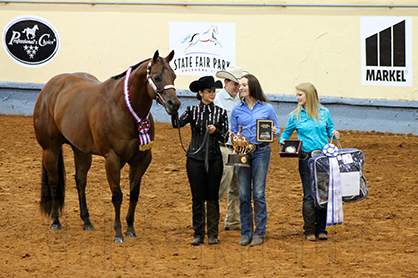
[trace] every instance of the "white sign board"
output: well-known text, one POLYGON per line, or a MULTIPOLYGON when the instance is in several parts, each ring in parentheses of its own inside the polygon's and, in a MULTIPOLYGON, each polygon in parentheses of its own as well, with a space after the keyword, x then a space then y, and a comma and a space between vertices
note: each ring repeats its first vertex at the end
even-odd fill
POLYGON ((412 86, 412 19, 409 17, 361 17, 361 85, 388 86, 412 86))
POLYGON ((235 66, 236 62, 235 57, 235 23, 214 23, 192 22, 169 22, 169 33, 170 49, 175 51, 175 56, 170 64, 177 75, 190 75, 194 76, 215 75, 217 71, 224 70, 228 67, 235 66))

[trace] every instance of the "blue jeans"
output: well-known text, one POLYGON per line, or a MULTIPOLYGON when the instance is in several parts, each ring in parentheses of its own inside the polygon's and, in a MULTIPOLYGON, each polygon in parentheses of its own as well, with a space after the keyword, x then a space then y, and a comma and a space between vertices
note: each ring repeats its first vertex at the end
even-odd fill
POLYGON ((327 209, 315 206, 314 200, 312 196, 311 177, 309 166, 309 162, 310 156, 302 154, 299 159, 299 171, 302 182, 303 188, 303 203, 302 212, 304 221, 304 225, 303 227, 305 235, 317 235, 321 233, 327 234, 326 229, 326 217, 327 209))
POLYGON ((249 158, 248 164, 252 167, 236 167, 236 171, 238 182, 240 206, 241 232, 241 236, 247 238, 257 237, 260 238, 264 238, 266 231, 267 213, 267 209, 265 196, 266 180, 268 170, 270 161, 271 149, 270 144, 262 148, 258 148, 254 151, 248 154, 249 158), (251 199, 253 199, 254 207, 254 211, 252 206, 251 199), (255 231, 253 226, 255 221, 255 231), (254 222, 253 221, 253 214, 254 216, 254 222))

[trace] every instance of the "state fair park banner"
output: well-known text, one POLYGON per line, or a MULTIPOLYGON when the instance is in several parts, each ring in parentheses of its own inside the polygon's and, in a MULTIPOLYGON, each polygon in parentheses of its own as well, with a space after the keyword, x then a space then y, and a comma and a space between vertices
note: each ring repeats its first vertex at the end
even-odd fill
POLYGON ((177 75, 190 75, 194 76, 215 75, 217 71, 224 70, 228 67, 235 66, 236 62, 235 37, 235 23, 215 23, 193 22, 169 22, 169 35, 170 49, 175 51, 174 59, 170 62, 171 66, 177 75))

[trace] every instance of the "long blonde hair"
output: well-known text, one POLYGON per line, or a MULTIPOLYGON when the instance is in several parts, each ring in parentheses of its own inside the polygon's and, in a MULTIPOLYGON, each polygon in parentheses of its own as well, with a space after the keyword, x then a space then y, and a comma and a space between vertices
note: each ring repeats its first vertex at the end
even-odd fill
MULTIPOLYGON (((316 123, 316 121, 320 122, 319 113, 319 107, 323 105, 319 102, 319 99, 317 91, 313 84, 309 83, 310 82, 306 82, 300 84, 296 86, 296 90, 304 92, 306 96, 306 102, 304 106, 305 109, 308 116, 308 117, 312 118, 316 123)), ((299 105, 295 110, 291 112, 292 116, 296 115, 296 118, 298 122, 300 119, 300 115, 302 107, 302 106, 299 105)))

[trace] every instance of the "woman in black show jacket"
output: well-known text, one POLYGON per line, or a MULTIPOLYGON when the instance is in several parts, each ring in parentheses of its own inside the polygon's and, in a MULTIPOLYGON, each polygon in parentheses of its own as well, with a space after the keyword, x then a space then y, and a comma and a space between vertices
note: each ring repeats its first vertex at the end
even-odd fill
POLYGON ((187 161, 186 165, 193 201, 193 219, 194 239, 190 244, 197 245, 204 243, 205 231, 205 221, 207 218, 207 232, 209 244, 218 244, 218 238, 219 210, 218 192, 223 170, 222 154, 219 147, 219 143, 224 143, 228 132, 228 122, 226 110, 223 109, 213 104, 216 88, 222 88, 222 81, 215 82, 213 76, 205 76, 197 80, 192 82, 189 87, 191 91, 197 93, 197 99, 201 101, 198 105, 192 106, 188 106, 186 110, 178 119, 176 114, 172 116, 172 124, 175 128, 184 126, 190 124, 192 135, 190 144, 187 153, 187 161))

